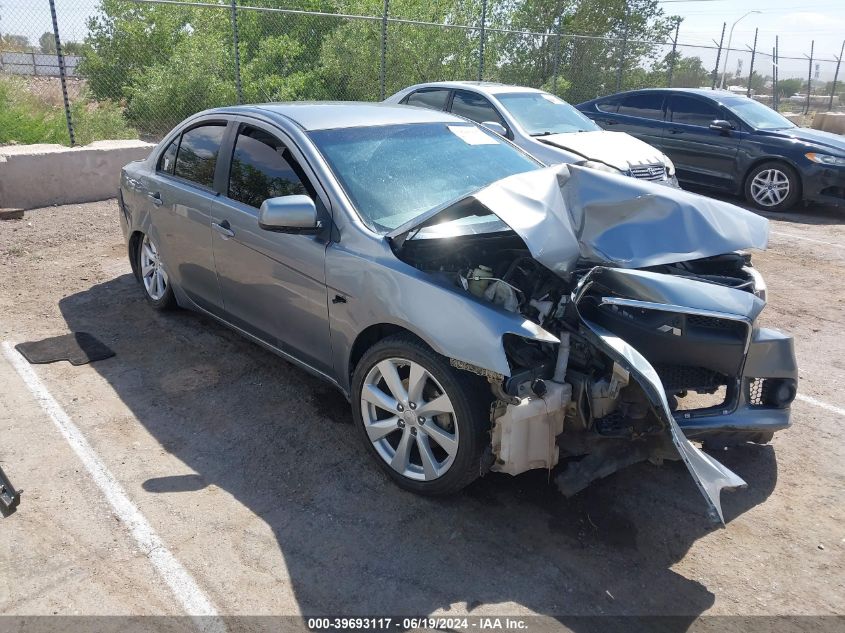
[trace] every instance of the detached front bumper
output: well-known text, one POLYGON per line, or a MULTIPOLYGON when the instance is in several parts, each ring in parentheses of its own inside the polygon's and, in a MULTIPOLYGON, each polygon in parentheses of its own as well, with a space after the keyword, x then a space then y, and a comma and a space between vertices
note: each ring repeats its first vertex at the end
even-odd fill
POLYGON ((724 405, 715 410, 711 409, 675 412, 674 417, 688 438, 703 439, 710 435, 737 434, 747 435, 768 434, 790 427, 790 405, 796 393, 798 370, 792 337, 776 330, 761 328, 753 332, 741 377, 730 388, 724 405))

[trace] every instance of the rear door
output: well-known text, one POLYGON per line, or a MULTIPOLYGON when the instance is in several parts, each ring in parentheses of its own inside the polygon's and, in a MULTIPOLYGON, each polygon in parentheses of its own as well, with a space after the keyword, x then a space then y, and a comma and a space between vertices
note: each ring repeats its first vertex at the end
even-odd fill
POLYGON ((645 92, 621 96, 615 113, 609 112, 607 117, 616 122, 612 127, 607 127, 608 130, 626 132, 655 147, 662 149, 662 142, 665 125, 665 98, 663 92, 645 92))
POLYGON ((273 127, 262 123, 240 120, 232 131, 231 151, 226 158, 226 184, 213 209, 213 251, 226 319, 243 330, 324 373, 331 374, 331 348, 328 324, 327 291, 325 281, 325 255, 331 224, 327 198, 317 194, 313 174, 303 168, 302 156, 290 140, 273 127), (261 229, 258 224, 258 213, 262 202, 268 198, 297 194, 309 195, 315 202, 326 230, 318 235, 280 233, 261 229))
POLYGON ((742 134, 739 128, 726 132, 710 129, 710 123, 718 119, 725 119, 726 115, 718 104, 708 99, 689 94, 671 94, 668 104, 668 118, 670 123, 664 136, 662 149, 675 164, 679 180, 703 186, 725 189, 733 189, 739 177, 737 165, 737 154, 742 134))
POLYGON ((152 210, 150 233, 159 248, 166 271, 171 281, 192 301, 202 308, 218 314, 221 305, 219 289, 213 263, 211 244, 211 209, 217 196, 214 185, 221 145, 227 128, 227 122, 211 120, 195 124, 187 128, 171 142, 159 158, 156 171, 145 184, 145 194, 152 210))

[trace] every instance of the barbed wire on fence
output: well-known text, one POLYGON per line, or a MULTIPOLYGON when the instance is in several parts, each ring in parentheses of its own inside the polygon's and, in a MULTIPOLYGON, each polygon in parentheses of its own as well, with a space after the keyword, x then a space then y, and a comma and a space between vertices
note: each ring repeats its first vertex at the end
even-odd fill
POLYGON ((779 55, 777 37, 770 53, 755 34, 753 46, 726 47, 723 35, 709 43, 683 41, 682 21, 654 13, 652 0, 621 0, 617 8, 603 8, 601 19, 581 20, 576 13, 541 15, 512 9, 522 3, 487 0, 456 0, 431 3, 414 0, 357 0, 354 11, 326 11, 317 0, 281 7, 276 0, 108 0, 83 16, 71 10, 79 0, 48 0, 56 9, 56 20, 50 25, 34 8, 31 15, 9 15, 8 8, 0 12, 0 73, 6 76, 59 76, 65 95, 70 82, 77 82, 66 105, 68 136, 73 136, 73 119, 95 110, 122 113, 127 129, 155 139, 190 114, 206 108, 237 103, 309 99, 380 100, 409 84, 437 80, 486 80, 540 87, 575 103, 622 90, 655 87, 722 87, 756 98, 774 108, 791 107, 806 112, 813 108, 839 108, 841 49, 838 55, 779 55), (17 34, 3 23, 35 25, 41 36, 17 34))

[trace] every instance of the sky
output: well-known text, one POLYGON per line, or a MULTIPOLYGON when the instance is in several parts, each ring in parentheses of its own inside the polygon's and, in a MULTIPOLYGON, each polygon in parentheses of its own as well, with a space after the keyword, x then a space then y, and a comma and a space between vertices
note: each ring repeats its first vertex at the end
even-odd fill
MULTIPOLYGON (((772 73, 771 52, 778 34, 781 60, 779 77, 783 78, 795 76, 806 77, 809 69, 810 40, 815 40, 815 57, 824 60, 819 62, 819 79, 829 81, 832 77, 845 33, 845 0, 697 0, 661 0, 660 5, 668 14, 683 17, 679 33, 679 43, 699 46, 681 46, 681 54, 699 56, 709 70, 715 63, 715 48, 720 36, 723 22, 727 23, 725 46, 732 23, 749 11, 761 11, 743 18, 735 27, 731 44, 731 49, 742 49, 753 44, 755 28, 759 28, 758 51, 762 52, 755 61, 755 68, 765 75, 772 73)), ((26 34, 35 42, 42 33, 52 28, 48 0, 0 0, 0 32, 26 34)), ((80 40, 85 37, 85 19, 95 11, 97 0, 56 0, 60 30, 64 40, 80 40)), ((741 60, 744 75, 748 70, 751 56, 749 52, 731 52, 728 59, 728 72, 735 72, 741 60)), ((280 1, 280 7, 297 3, 280 1)), ((247 5, 248 0, 239 0, 247 5)), ((845 73, 844 65, 840 77, 845 73)))
MULTIPOLYGON (((762 74, 771 74, 771 52, 778 35, 781 60, 779 76, 807 76, 811 41, 815 40, 814 57, 829 60, 820 62, 819 75, 820 80, 831 80, 836 65, 835 56, 839 56, 845 33, 845 0, 711 0, 665 0, 659 4, 666 13, 683 17, 679 32, 679 42, 715 46, 713 40, 719 40, 723 23, 727 23, 725 45, 732 23, 749 11, 761 11, 741 19, 734 29, 731 49, 740 49, 753 46, 755 28, 759 29, 758 50, 769 54, 756 59, 755 64, 762 74), (786 57, 796 57, 802 60, 782 59, 786 57)), ((703 50, 685 47, 681 49, 683 55, 699 54, 709 69, 715 62, 715 51, 708 53, 703 50)), ((728 62, 728 71, 735 71, 737 58, 742 58, 746 73, 750 62, 750 53, 742 54, 731 52, 728 62)), ((844 65, 840 77, 845 71, 844 65)))

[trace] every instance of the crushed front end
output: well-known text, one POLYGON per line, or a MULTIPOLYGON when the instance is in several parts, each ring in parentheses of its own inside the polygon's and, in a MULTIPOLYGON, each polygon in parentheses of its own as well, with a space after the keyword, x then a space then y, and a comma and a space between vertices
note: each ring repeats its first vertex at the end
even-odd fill
POLYGON ((796 394, 797 368, 791 336, 759 326, 758 318, 766 303, 766 286, 743 249, 766 247, 767 221, 728 204, 595 172, 562 167, 556 171, 504 180, 450 207, 451 219, 494 212, 511 230, 444 235, 444 224, 431 231, 416 226, 413 240, 400 231, 395 246, 400 259, 467 294, 469 300, 490 302, 537 324, 552 336, 542 341, 503 332, 501 341, 510 366, 507 374, 491 372, 453 358, 454 366, 486 376, 492 390, 490 451, 480 468, 515 475, 530 469, 557 469, 555 480, 563 495, 573 495, 594 481, 640 461, 683 460, 704 498, 711 519, 724 522, 720 504, 720 490, 744 487, 746 482, 690 441, 701 442, 705 448, 770 440, 774 432, 789 426, 790 405, 796 394))

